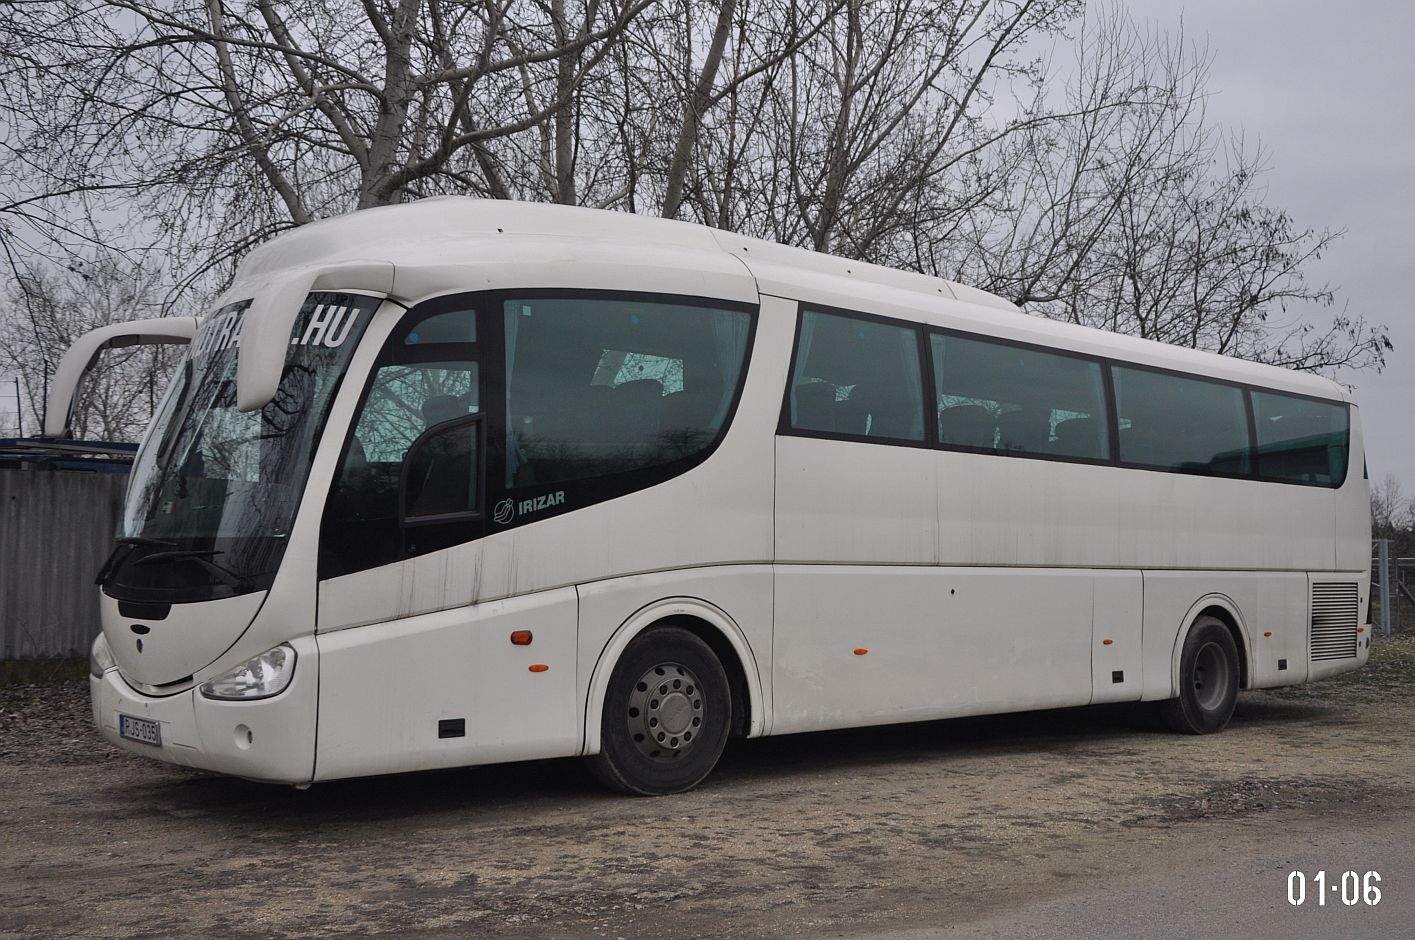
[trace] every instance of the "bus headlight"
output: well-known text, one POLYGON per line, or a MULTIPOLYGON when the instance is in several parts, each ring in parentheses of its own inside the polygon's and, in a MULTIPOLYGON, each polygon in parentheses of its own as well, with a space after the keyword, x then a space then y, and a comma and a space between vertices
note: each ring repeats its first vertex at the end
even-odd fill
POLYGON ((295 669, 296 651, 288 645, 281 645, 255 657, 228 673, 203 683, 199 689, 204 697, 220 700, 253 700, 271 697, 279 694, 289 685, 295 669))
POLYGON ((89 666, 91 677, 100 678, 109 669, 114 668, 116 665, 104 635, 100 633, 92 644, 89 659, 89 666))

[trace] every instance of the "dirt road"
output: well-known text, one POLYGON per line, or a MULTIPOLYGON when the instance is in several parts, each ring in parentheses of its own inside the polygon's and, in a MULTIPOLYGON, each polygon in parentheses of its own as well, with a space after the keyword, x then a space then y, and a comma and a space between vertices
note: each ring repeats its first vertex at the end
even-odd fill
POLYGON ((1087 709, 740 742, 707 784, 679 798, 631 799, 600 793, 570 760, 325 784, 300 792, 194 773, 129 757, 105 747, 87 727, 86 686, 75 682, 0 691, 0 934, 24 936, 264 936, 365 935, 577 937, 743 937, 1200 936, 1218 928, 1233 936, 1411 936, 1415 927, 1415 642, 1381 643, 1366 671, 1300 689, 1242 695, 1233 725, 1220 736, 1180 737, 1138 727, 1129 709, 1087 709), (1296 909, 1286 902, 1289 871, 1380 872, 1381 902, 1344 906, 1336 894, 1296 909))

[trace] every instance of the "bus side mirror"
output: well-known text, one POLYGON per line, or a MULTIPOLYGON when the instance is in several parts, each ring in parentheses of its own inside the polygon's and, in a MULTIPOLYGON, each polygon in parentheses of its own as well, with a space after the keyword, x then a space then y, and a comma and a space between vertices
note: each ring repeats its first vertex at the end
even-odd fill
POLYGON ((137 345, 166 344, 189 344, 196 335, 198 323, 196 319, 187 317, 172 317, 126 321, 95 329, 79 337, 62 356, 49 387, 42 436, 53 439, 68 437, 73 432, 70 423, 79 384, 84 377, 97 363, 99 354, 106 349, 137 345))
POLYGON ((399 519, 403 526, 477 518, 480 514, 482 481, 484 473, 481 439, 482 419, 480 415, 469 415, 440 423, 423 432, 408 449, 402 464, 399 489, 399 519))

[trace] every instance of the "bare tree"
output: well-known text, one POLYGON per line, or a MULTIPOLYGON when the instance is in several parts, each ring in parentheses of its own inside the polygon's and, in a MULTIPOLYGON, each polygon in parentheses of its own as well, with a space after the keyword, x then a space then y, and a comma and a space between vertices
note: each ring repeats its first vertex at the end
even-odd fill
POLYGON ((778 217, 780 236, 793 233, 785 212, 802 220, 812 245, 824 249, 849 228, 850 207, 917 153, 924 134, 936 161, 952 153, 994 83, 1023 67, 1009 57, 1030 35, 1057 29, 1080 8, 1077 0, 962 0, 953 4, 840 0, 814 6, 790 0, 544 0, 446 0, 276 5, 271 1, 53 0, 6 24, 10 43, 33 51, 12 73, 28 90, 15 152, 67 154, 41 171, 51 195, 100 192, 98 167, 166 229, 196 233, 193 220, 241 220, 240 228, 193 239, 192 256, 225 260, 276 231, 330 214, 449 191, 615 206, 636 194, 636 207, 678 217, 689 195, 705 222, 736 216, 721 196, 769 196, 775 187, 735 190, 729 177, 708 182, 724 149, 742 171, 789 174, 786 202, 754 206, 742 215, 778 217), (770 148, 762 129, 793 146, 784 151, 749 150, 743 140, 770 148))
MULTIPOLYGON (((28 47, 31 55, 11 68, 6 81, 24 89, 23 120, 9 144, 14 153, 64 156, 33 167, 51 197, 99 191, 105 174, 163 230, 196 236, 186 243, 190 257, 220 264, 281 229, 332 214, 444 191, 505 194, 488 142, 545 125, 559 132, 558 157, 573 149, 571 105, 589 76, 601 67, 628 26, 656 0, 599 0, 538 2, 423 0, 277 4, 270 0, 97 0, 53 0, 6 19, 7 45, 28 47)), ((571 164, 555 175, 564 201, 574 201, 571 164)))
MULTIPOLYGON (((1208 56, 1183 38, 1136 27, 1121 10, 1067 0, 210 0, 43 0, 0 9, 0 251, 12 274, 5 344, 18 349, 14 331, 44 323, 51 357, 69 334, 57 303, 81 306, 84 291, 124 295, 95 259, 144 280, 128 301, 188 312, 220 287, 249 246, 321 217, 445 193, 563 202, 683 218, 837 254, 950 276, 1010 296, 1029 312, 1297 368, 1379 367, 1389 343, 1382 330, 1343 310, 1323 329, 1286 312, 1334 302, 1332 290, 1304 279, 1310 261, 1341 233, 1305 229, 1266 200, 1262 151, 1212 124, 1204 113, 1208 56), (1054 46, 1075 53, 1065 66, 1042 53, 1054 46)), ((48 367, 32 345, 18 369, 41 387, 48 367)))
POLYGON ((1262 183, 1265 153, 1209 122, 1206 113, 1208 54, 1187 44, 1183 35, 1163 36, 1137 28, 1124 13, 1112 7, 1089 19, 1075 46, 1076 63, 1062 103, 1051 120, 1035 122, 995 151, 989 176, 1004 181, 995 199, 975 202, 965 221, 948 231, 955 243, 926 238, 930 263, 1045 316, 1302 370, 1381 366, 1391 345, 1385 331, 1344 310, 1323 328, 1287 315, 1289 307, 1330 306, 1335 298, 1329 286, 1309 284, 1302 272, 1342 234, 1299 227, 1286 212, 1268 205, 1262 183))
POLYGON ((1399 540, 1415 526, 1415 508, 1407 497, 1399 480, 1392 475, 1388 474, 1379 481, 1373 483, 1370 489, 1370 497, 1373 538, 1399 540))
POLYGON ((713 150, 736 171, 733 176, 705 174, 732 203, 705 218, 731 218, 737 228, 790 243, 864 259, 899 263, 894 246, 926 219, 919 206, 945 191, 963 202, 973 198, 968 178, 958 170, 971 156, 985 151, 1042 116, 1030 110, 1030 99, 996 106, 998 93, 1009 95, 1014 85, 1030 88, 1043 79, 1038 64, 1024 57, 1026 42, 1057 33, 1079 10, 1079 4, 1057 0, 937 3, 851 0, 780 67, 733 91, 731 120, 705 129, 717 138, 713 150))

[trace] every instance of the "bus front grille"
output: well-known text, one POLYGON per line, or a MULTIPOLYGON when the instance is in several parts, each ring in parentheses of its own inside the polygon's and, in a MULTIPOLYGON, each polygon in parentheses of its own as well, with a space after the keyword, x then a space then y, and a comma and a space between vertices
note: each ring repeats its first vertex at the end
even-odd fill
POLYGON ((1359 586, 1353 582, 1339 583, 1317 583, 1312 585, 1310 635, 1310 657, 1313 661, 1351 658, 1357 656, 1357 631, 1359 611, 1359 586))

